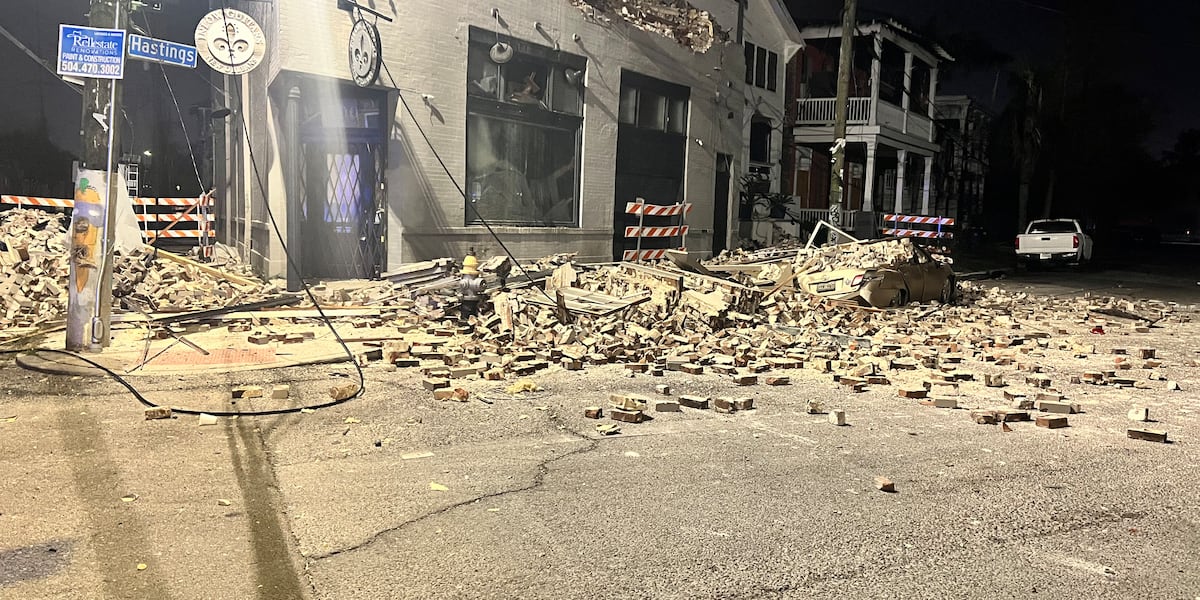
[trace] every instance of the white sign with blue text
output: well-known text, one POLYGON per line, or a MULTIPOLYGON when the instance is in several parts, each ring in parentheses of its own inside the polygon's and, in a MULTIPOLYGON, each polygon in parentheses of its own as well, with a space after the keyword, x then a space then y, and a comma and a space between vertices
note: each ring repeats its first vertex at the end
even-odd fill
POLYGON ((62 75, 69 75, 92 78, 122 79, 124 69, 126 32, 119 29, 106 29, 60 24, 59 48, 57 74, 62 75))
POLYGON ((160 39, 152 38, 134 34, 129 34, 128 39, 128 54, 130 58, 195 69, 197 57, 197 51, 196 47, 160 39))

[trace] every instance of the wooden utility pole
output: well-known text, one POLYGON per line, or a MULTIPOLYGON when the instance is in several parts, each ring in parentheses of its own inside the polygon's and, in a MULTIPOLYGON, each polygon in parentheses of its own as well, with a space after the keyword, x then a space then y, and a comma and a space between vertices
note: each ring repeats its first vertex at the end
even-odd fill
MULTIPOLYGON (((844 172, 845 168, 846 130, 850 82, 853 68, 853 46, 856 23, 857 0, 845 0, 843 12, 835 109, 834 142, 832 149, 832 165, 830 181, 830 194, 829 223, 835 228, 842 228, 842 212, 844 172)), ((832 245, 838 243, 839 234, 830 228, 828 240, 832 245)))
MULTIPOLYGON (((122 89, 120 80, 88 77, 85 81, 82 109, 82 159, 80 167, 107 173, 106 182, 95 182, 104 188, 95 188, 93 196, 76 186, 76 202, 98 199, 103 205, 103 220, 99 232, 104 241, 89 245, 100 250, 81 256, 79 244, 72 243, 71 270, 71 285, 79 288, 69 295, 66 337, 66 349, 75 351, 108 346, 110 341, 109 329, 111 320, 112 291, 112 273, 118 180, 113 158, 117 140, 122 89)), ((89 8, 89 27, 126 30, 128 23, 130 0, 91 0, 89 8)), ((84 212, 78 204, 72 222, 72 233, 79 241, 87 241, 97 225, 81 218, 84 212)))

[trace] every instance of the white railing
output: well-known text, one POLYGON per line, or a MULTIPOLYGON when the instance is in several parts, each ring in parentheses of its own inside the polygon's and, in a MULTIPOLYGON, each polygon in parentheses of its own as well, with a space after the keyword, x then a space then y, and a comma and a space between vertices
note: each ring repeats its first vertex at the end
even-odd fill
MULTIPOLYGON (((802 223, 810 223, 822 220, 828 221, 829 217, 829 209, 793 209, 789 210, 790 215, 802 223)), ((858 211, 842 211, 841 216, 841 227, 845 229, 854 228, 856 217, 858 211)))
MULTIPOLYGON (((796 124, 831 124, 835 122, 836 98, 808 98, 798 100, 796 124)), ((869 122, 871 111, 871 103, 870 98, 864 97, 849 98, 848 107, 847 122, 853 124, 862 124, 869 122)))

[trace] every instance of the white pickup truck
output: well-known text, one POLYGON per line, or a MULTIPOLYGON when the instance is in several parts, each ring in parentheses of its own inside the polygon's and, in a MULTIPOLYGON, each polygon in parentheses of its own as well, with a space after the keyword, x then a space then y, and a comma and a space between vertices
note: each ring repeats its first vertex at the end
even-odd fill
POLYGON ((1091 260, 1093 249, 1093 239, 1085 233, 1077 220, 1071 219, 1033 220, 1028 226, 1025 233, 1016 237, 1016 252, 1018 259, 1029 266, 1041 264, 1056 263, 1082 264, 1091 260))

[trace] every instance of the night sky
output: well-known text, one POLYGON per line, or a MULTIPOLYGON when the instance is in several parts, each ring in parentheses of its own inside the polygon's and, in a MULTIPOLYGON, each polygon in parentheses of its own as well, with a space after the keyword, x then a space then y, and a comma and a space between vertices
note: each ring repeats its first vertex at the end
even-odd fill
MULTIPOLYGON (((1200 80, 1195 60, 1200 54, 1200 38, 1192 33, 1200 23, 1200 0, 1167 0, 1156 3, 1151 13, 1149 3, 1070 0, 860 0, 859 21, 893 16, 919 31, 932 33, 937 37, 960 34, 975 35, 1018 61, 1040 61, 1061 51, 1068 25, 1098 19, 1120 28, 1103 31, 1102 60, 1111 62, 1111 77, 1146 98, 1156 125, 1146 144, 1154 156, 1171 146, 1180 130, 1200 127, 1200 80)), ((6 40, 0 37, 0 73, 5 84, 0 129, 32 128, 45 116, 52 142, 74 153, 78 148, 79 96, 6 40)), ((46 60, 54 61, 58 22, 85 24, 86 0, 5 0, 0 23, 46 60)), ((149 69, 132 60, 127 64, 126 103, 134 134, 126 139, 124 151, 141 152, 166 114, 173 127, 169 135, 178 142, 183 139, 173 105, 163 92, 158 66, 149 69)), ((163 13, 149 15, 154 36, 189 43, 196 22, 207 9, 203 0, 167 0, 163 13)), ((1004 73, 984 69, 943 83, 940 93, 969 93, 999 112, 1007 98, 1004 73), (1001 82, 993 105, 993 84, 1001 82)), ((185 112, 191 104, 207 101, 209 70, 203 65, 194 70, 172 68, 168 70, 190 128, 196 124, 185 112)), ((843 0, 786 0, 802 24, 836 22, 843 0)))

